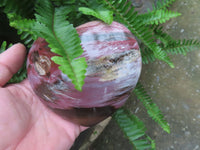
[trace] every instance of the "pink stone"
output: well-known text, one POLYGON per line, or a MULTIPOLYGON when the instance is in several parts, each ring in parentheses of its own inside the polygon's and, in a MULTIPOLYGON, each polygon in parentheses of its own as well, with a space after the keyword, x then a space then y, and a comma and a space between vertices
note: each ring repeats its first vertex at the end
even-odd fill
POLYGON ((82 57, 86 58, 88 66, 84 85, 81 92, 76 90, 68 77, 59 70, 57 65, 50 59, 57 54, 51 52, 47 42, 43 38, 38 38, 34 43, 30 50, 27 62, 28 78, 33 89, 40 99, 46 105, 56 113, 60 115, 65 119, 69 119, 74 122, 82 125, 89 126, 96 124, 109 116, 117 109, 121 107, 127 100, 138 81, 141 71, 141 56, 138 43, 130 31, 122 24, 115 22, 109 25, 99 21, 91 21, 76 28, 81 40, 81 44, 84 50, 82 57))

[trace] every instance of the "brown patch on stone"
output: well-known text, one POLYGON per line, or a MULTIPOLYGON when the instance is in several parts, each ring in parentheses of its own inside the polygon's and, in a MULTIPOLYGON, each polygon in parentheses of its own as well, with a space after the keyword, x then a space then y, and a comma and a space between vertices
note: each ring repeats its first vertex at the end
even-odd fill
POLYGON ((40 55, 38 59, 37 58, 37 62, 36 60, 34 64, 36 71, 37 71, 39 75, 50 75, 49 72, 50 74, 51 63, 50 59, 46 56, 42 55, 40 55))
POLYGON ((137 50, 133 49, 133 50, 126 51, 121 53, 116 53, 112 55, 103 57, 97 60, 96 59, 90 60, 86 63, 88 63, 87 76, 91 76, 93 75, 98 76, 100 77, 100 81, 109 81, 114 80, 118 78, 126 76, 126 73, 131 71, 123 67, 127 64, 134 64, 132 63, 141 57, 140 52, 141 51, 137 50), (125 71, 124 74, 119 71, 123 69, 125 71))
POLYGON ((31 58, 31 61, 35 63, 38 59, 39 57, 39 53, 36 51, 34 51, 31 55, 30 60, 31 58))
POLYGON ((54 100, 55 102, 56 98, 52 93, 53 92, 50 88, 51 85, 45 82, 43 82, 35 88, 35 90, 36 94, 42 98, 44 100, 48 102, 52 102, 55 103, 54 100))

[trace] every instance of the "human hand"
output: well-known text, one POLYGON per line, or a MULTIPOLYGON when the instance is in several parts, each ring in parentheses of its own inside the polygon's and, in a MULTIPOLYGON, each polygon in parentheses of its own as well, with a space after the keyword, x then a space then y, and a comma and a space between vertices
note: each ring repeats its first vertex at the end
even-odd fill
POLYGON ((1 54, 0 55, 0 150, 66 150, 70 148, 78 135, 86 128, 73 123, 69 121, 64 120, 49 109, 40 101, 33 91, 27 79, 17 84, 12 84, 6 85, 6 84, 12 76, 13 74, 17 72, 22 65, 25 58, 26 52, 25 47, 21 44, 16 44, 1 54))

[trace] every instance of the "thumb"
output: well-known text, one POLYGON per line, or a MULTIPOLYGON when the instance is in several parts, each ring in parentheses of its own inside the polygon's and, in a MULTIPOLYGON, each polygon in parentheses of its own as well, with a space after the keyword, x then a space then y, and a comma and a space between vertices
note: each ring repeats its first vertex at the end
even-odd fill
POLYGON ((12 77, 21 67, 22 66, 25 59, 26 53, 26 49, 24 45, 19 43, 14 45, 2 53, 0 55, 0 87, 4 86, 12 77))

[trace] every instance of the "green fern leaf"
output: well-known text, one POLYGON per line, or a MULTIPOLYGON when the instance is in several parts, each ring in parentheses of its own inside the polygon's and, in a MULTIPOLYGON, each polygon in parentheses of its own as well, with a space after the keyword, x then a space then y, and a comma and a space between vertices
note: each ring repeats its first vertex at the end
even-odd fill
MULTIPOLYGON (((163 50, 167 52, 167 53, 174 54, 180 54, 185 55, 189 52, 196 50, 199 50, 200 46, 200 41, 196 40, 180 40, 176 41, 172 39, 171 38, 168 34, 164 34, 163 32, 163 37, 159 36, 159 39, 162 39, 162 43, 164 41, 166 42, 163 47, 163 50)), ((141 48, 141 50, 142 60, 143 64, 147 64, 151 62, 154 62, 156 59, 153 53, 149 48, 145 47, 146 48, 141 48)))
POLYGON ((7 41, 3 41, 1 45, 0 46, 0 53, 1 53, 3 52, 14 44, 11 43, 8 45, 7 41))
POLYGON ((143 64, 147 64, 151 62, 154 62, 156 59, 153 53, 149 48, 145 47, 146 48, 141 49, 142 61, 143 64))
POLYGON ((174 2, 176 1, 174 0, 157 0, 156 3, 155 7, 154 5, 154 10, 165 9, 166 9, 174 2))
POLYGON ((164 10, 160 9, 162 10, 157 10, 144 14, 140 15, 140 19, 142 23, 143 21, 143 24, 149 25, 150 24, 156 24, 156 25, 164 23, 172 18, 174 18, 180 16, 181 14, 177 12, 173 12, 169 10, 164 10))
POLYGON ((62 0, 50 0, 52 1, 54 5, 58 6, 62 6, 66 5, 75 4, 76 3, 77 5, 77 0, 66 0, 68 1, 62 0))
POLYGON ((132 144, 134 149, 139 150, 143 150, 151 148, 150 138, 147 138, 146 133, 145 135, 145 130, 146 130, 144 125, 142 121, 139 120, 136 116, 132 114, 127 110, 123 108, 119 109, 118 109, 113 116, 113 117, 124 133, 129 140, 131 144, 132 144))
POLYGON ((28 18, 33 16, 34 12, 35 0, 22 0, 24 1, 18 0, 0 0, 0 7, 3 7, 3 10, 6 14, 11 13, 16 14, 20 16, 28 18))
POLYGON ((32 44, 37 37, 36 37, 34 32, 33 29, 34 26, 36 22, 34 19, 30 19, 22 18, 22 17, 12 13, 8 13, 10 14, 7 14, 9 21, 11 27, 13 27, 19 31, 17 33, 22 37, 20 37, 23 42, 27 47, 31 47, 32 44))
POLYGON ((3 41, 0 47, 0 53, 1 53, 6 50, 7 44, 7 42, 5 41, 3 41))
POLYGON ((33 33, 32 29, 35 24, 36 21, 34 19, 30 19, 22 18, 21 16, 11 13, 10 13, 7 15, 10 22, 10 26, 13 27, 17 28, 15 29, 20 29, 24 31, 29 32, 30 34, 34 34, 33 33))
POLYGON ((61 56, 57 56, 51 58, 55 63, 60 65, 59 69, 69 77, 77 90, 81 91, 84 83, 84 81, 87 65, 85 58, 78 58, 76 57, 80 57, 83 52, 83 50, 80 44, 81 42, 78 34, 75 28, 67 21, 66 20, 66 15, 70 12, 64 7, 54 8, 50 1, 44 0, 41 4, 37 6, 36 13, 37 11, 36 18, 38 22, 35 27, 34 26, 36 32, 37 30, 37 35, 42 37, 48 42, 52 52, 56 53, 61 56))
POLYGON ((151 144, 151 149, 149 150, 156 150, 156 145, 155 140, 152 140, 148 135, 147 138, 150 142, 151 144))
POLYGON ((111 24, 113 20, 113 12, 107 9, 101 5, 97 7, 95 7, 95 9, 84 7, 80 7, 79 10, 80 11, 84 14, 87 15, 91 15, 103 21, 108 24, 111 24))
POLYGON ((144 89, 142 85, 139 82, 134 90, 134 92, 137 97, 143 104, 147 110, 148 113, 151 118, 152 116, 152 119, 158 123, 163 129, 165 131, 168 133, 170 133, 170 129, 169 125, 166 120, 165 121, 163 114, 162 116, 161 112, 158 107, 154 102, 153 104, 153 101, 144 89))
POLYGON ((0 7, 2 7, 6 6, 6 0, 0 0, 0 7))
POLYGON ((167 53, 177 54, 181 54, 186 55, 188 51, 189 52, 195 50, 199 50, 200 46, 200 41, 196 40, 187 40, 183 39, 185 40, 179 40, 175 42, 171 42, 165 49, 165 51, 169 52, 167 53))
POLYGON ((126 25, 131 32, 139 39, 150 49, 153 51, 155 57, 160 60, 164 61, 168 64, 173 68, 174 68, 174 66, 167 54, 167 53, 160 48, 154 41, 155 38, 152 29, 144 25, 140 20, 136 11, 134 11, 134 7, 128 7, 125 5, 131 6, 131 3, 127 3, 127 1, 126 0, 116 1, 108 0, 104 0, 104 3, 111 8, 117 17, 117 18, 121 20, 119 21, 126 25))
POLYGON ((154 34, 158 41, 159 39, 160 41, 163 45, 162 48, 167 47, 169 43, 173 43, 176 42, 170 35, 164 32, 163 31, 163 27, 161 26, 156 26, 151 28, 154 28, 154 34))

